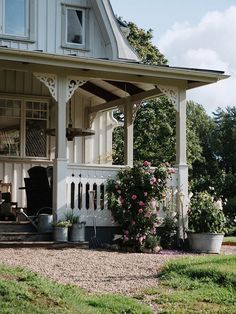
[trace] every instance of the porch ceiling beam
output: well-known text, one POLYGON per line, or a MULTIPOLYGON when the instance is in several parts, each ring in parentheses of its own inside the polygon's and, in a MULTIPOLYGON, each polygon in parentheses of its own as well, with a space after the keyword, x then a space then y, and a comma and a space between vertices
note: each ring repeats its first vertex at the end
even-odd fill
POLYGON ((115 81, 111 80, 106 80, 104 81, 126 92, 130 95, 132 95, 143 92, 144 90, 133 84, 128 82, 115 81))
POLYGON ((142 92, 134 95, 130 96, 117 100, 116 100, 102 104, 97 105, 90 108, 89 111, 90 114, 95 113, 101 111, 105 111, 113 109, 121 105, 125 105, 125 103, 133 104, 155 96, 159 96, 163 94, 158 88, 156 88, 151 90, 142 92))
POLYGON ((84 90, 90 93, 107 101, 108 102, 120 99, 120 97, 98 86, 90 82, 86 82, 84 85, 80 86, 80 89, 84 90))

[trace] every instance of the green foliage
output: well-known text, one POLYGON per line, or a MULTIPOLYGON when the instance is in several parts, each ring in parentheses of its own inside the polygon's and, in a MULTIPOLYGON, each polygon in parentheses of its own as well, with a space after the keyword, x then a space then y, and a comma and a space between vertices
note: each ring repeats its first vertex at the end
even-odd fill
POLYGON ((226 173, 236 174, 236 107, 228 107, 224 110, 219 108, 215 114, 214 112, 214 119, 216 127, 215 126, 214 135, 215 139, 214 144, 214 149, 217 156, 220 167, 221 168, 225 169, 226 173))
POLYGON ((160 228, 158 230, 158 234, 160 237, 160 244, 163 249, 173 249, 177 247, 177 221, 176 217, 174 217, 172 213, 168 212, 166 212, 166 214, 165 218, 164 218, 160 228))
POLYGON ((70 222, 71 226, 73 224, 76 224, 80 222, 80 218, 78 214, 77 216, 72 209, 71 211, 66 212, 65 215, 65 219, 70 222))
POLYGON ((217 233, 221 233, 225 231, 225 227, 226 221, 223 211, 218 207, 214 203, 212 196, 206 192, 198 192, 191 198, 190 209, 188 214, 189 218, 189 230, 199 233, 204 232, 217 233))
POLYGON ((198 257, 187 257, 169 262, 167 264, 159 275, 159 285, 155 288, 151 288, 144 291, 141 299, 146 299, 157 304, 158 308, 158 313, 205 313, 216 313, 220 314, 227 313, 236 313, 235 307, 236 303, 236 271, 235 267, 236 261, 236 256, 198 257))
POLYGON ((162 199, 166 188, 166 179, 172 171, 168 167, 166 164, 162 164, 158 167, 154 169, 150 169, 150 162, 145 161, 142 166, 138 164, 133 167, 120 170, 117 175, 116 179, 112 179, 108 180, 107 190, 108 194, 108 206, 112 213, 114 219, 121 227, 123 239, 123 244, 133 247, 135 251, 140 251, 144 247, 146 247, 146 243, 149 237, 156 235, 156 229, 158 225, 156 202, 162 199))
MULTIPOLYGON (((145 160, 149 160, 153 165, 157 165, 164 161, 164 162, 168 161, 174 164, 175 158, 175 129, 176 125, 175 112, 173 105, 164 97, 147 102, 142 104, 137 113, 134 123, 134 160, 138 162, 145 160)), ((113 133, 113 163, 119 165, 124 164, 124 127, 117 127, 113 133)), ((117 113, 115 116, 119 121, 122 121, 123 116, 117 113)))
POLYGON ((151 28, 147 31, 138 27, 137 25, 131 22, 127 23, 127 24, 130 30, 130 33, 127 39, 131 45, 136 51, 140 57, 142 61, 142 63, 156 65, 163 65, 167 63, 167 59, 160 52, 156 46, 152 44, 152 40, 153 36, 151 28))
POLYGON ((68 220, 58 220, 57 222, 53 223, 53 226, 56 227, 70 227, 71 226, 71 222, 68 220))
POLYGON ((123 313, 138 314, 150 314, 153 312, 146 306, 141 304, 135 300, 124 296, 112 295, 107 294, 105 295, 101 294, 95 295, 86 293, 76 286, 58 284, 31 272, 18 268, 11 268, 3 266, 0 266, 0 314, 6 314, 10 313, 19 314, 34 314, 60 314, 64 313, 71 314, 77 313, 90 314, 106 314, 110 313, 117 314, 123 313))

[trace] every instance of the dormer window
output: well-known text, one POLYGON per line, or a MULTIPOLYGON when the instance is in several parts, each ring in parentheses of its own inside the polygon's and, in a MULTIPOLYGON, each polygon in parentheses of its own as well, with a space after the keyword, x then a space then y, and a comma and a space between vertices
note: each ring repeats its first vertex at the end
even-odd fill
POLYGON ((3 37, 18 40, 33 40, 34 26, 34 0, 0 0, 0 36, 3 37))
POLYGON ((84 44, 84 35, 85 31, 84 20, 84 10, 72 8, 67 8, 66 16, 67 36, 67 43, 72 43, 82 45, 84 44))
POLYGON ((87 19, 88 10, 85 8, 76 7, 67 5, 63 5, 62 13, 62 31, 63 35, 62 40, 62 45, 69 48, 81 49, 85 49, 87 40, 86 35, 88 31, 88 22, 87 24, 88 17, 87 19))

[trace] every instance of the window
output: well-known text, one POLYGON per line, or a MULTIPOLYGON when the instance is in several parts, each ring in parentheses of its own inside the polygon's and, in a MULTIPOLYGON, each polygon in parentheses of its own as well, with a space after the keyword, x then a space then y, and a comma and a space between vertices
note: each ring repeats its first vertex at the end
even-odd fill
POLYGON ((67 43, 84 44, 84 11, 78 9, 68 8, 67 9, 67 24, 66 22, 67 28, 67 35, 66 40, 67 38, 67 43))
POLYGON ((87 19, 88 10, 87 9, 68 6, 63 5, 62 26, 62 42, 63 46, 78 49, 82 49, 86 48, 86 40, 87 42, 86 35, 88 30, 87 19))
POLYGON ((5 10, 4 29, 4 33, 7 35, 26 37, 28 36, 28 29, 29 19, 28 6, 29 4, 27 0, 5 0, 5 10))
POLYGON ((48 102, 32 101, 28 100, 4 99, 0 98, 0 156, 15 157, 32 157, 47 158, 47 145, 46 130, 48 123, 48 102))
POLYGON ((27 40, 33 40, 34 24, 34 12, 35 0, 0 0, 0 21, 1 37, 4 37, 18 39, 16 38, 27 40))

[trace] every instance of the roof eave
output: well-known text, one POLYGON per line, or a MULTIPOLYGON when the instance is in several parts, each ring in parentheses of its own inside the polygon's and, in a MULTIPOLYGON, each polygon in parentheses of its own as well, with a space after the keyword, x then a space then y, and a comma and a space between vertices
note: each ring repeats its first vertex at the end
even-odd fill
POLYGON ((97 78, 114 78, 115 76, 120 80, 129 80, 135 82, 142 82, 154 84, 158 84, 159 80, 167 80, 186 81, 188 89, 208 84, 210 84, 229 77, 229 75, 225 75, 223 71, 202 70, 198 69, 178 68, 163 66, 154 66, 137 63, 130 63, 122 61, 115 61, 99 59, 83 58, 77 56, 65 55, 58 55, 32 51, 21 51, 14 49, 0 48, 0 68, 5 65, 13 62, 16 69, 28 71, 37 71, 41 70, 46 73, 60 73, 63 68, 63 73, 67 73, 73 75, 77 75, 82 77, 97 78))

